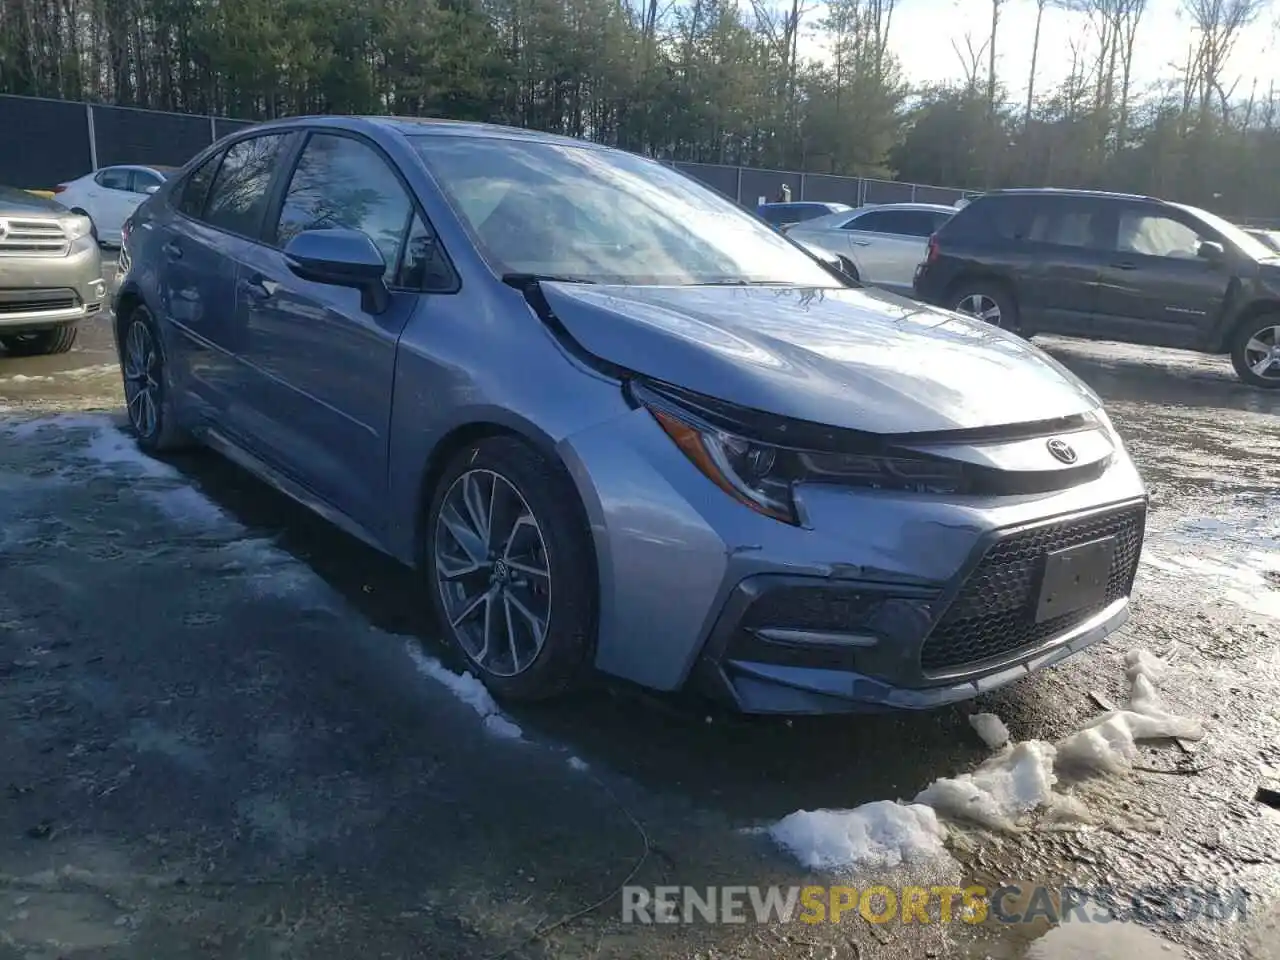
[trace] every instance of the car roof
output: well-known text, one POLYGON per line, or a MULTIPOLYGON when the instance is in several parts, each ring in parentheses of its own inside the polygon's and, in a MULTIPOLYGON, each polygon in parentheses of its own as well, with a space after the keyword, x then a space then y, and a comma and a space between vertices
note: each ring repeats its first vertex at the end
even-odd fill
POLYGON ((956 208, 950 205, 919 202, 903 202, 899 203, 867 204, 855 209, 859 213, 875 210, 882 210, 886 209, 908 211, 941 212, 952 214, 956 212, 956 208))
POLYGON ((985 197, 1002 196, 1052 196, 1139 201, 1162 203, 1166 202, 1155 198, 1143 195, 1094 190, 1067 188, 1008 188, 989 191, 970 199, 970 204, 985 197))
POLYGON ((321 125, 358 131, 383 130, 398 133, 404 136, 418 136, 427 135, 515 139, 534 142, 552 143, 604 150, 609 149, 602 145, 570 137, 503 125, 422 117, 311 115, 260 123, 251 128, 255 132, 275 129, 321 125))

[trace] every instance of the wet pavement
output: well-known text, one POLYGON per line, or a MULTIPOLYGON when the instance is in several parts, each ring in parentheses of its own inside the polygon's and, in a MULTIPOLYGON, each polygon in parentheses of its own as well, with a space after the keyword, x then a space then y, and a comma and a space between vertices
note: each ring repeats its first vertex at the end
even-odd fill
POLYGON ((1280 941, 1280 813, 1253 800, 1258 784, 1280 777, 1280 399, 1239 385, 1222 359, 1108 344, 1042 342, 1101 392, 1152 489, 1152 510, 1133 620, 1108 643, 977 703, 926 714, 787 720, 730 717, 695 701, 605 684, 568 703, 501 713, 457 675, 424 610, 416 578, 210 454, 150 462, 116 428, 121 395, 107 319, 87 326, 76 349, 63 357, 0 360, 0 720, 0 959, 72 957, 663 957, 1098 957, 1275 957, 1280 941), (1209 736, 1197 745, 1147 745, 1134 771, 1073 785, 1093 823, 1004 834, 956 828, 945 863, 858 872, 847 883, 967 883, 1245 891, 1244 918, 1181 922, 1156 909, 1139 925, 907 924, 638 926, 619 923, 619 885, 752 885, 821 883, 749 829, 798 811, 909 797, 937 778, 971 769, 989 754, 966 720, 976 708, 999 713, 1016 739, 1058 740, 1101 711, 1089 694, 1124 702, 1123 654, 1134 645, 1176 654, 1161 693, 1174 712, 1204 720, 1209 736))

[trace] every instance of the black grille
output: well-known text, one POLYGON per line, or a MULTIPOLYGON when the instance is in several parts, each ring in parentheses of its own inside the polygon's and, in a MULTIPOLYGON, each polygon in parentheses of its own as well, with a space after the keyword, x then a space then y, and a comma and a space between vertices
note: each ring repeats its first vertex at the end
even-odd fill
POLYGON ((881 594, 830 587, 788 586, 773 589, 753 601, 744 614, 726 652, 726 659, 772 663, 790 666, 846 670, 853 670, 853 650, 847 648, 791 645, 761 638, 754 631, 769 628, 839 632, 860 630, 873 618, 884 600, 881 594))
POLYGON ((0 291, 0 314, 8 314, 59 310, 75 308, 79 303, 77 295, 73 290, 62 288, 46 288, 44 289, 12 289, 0 291))
POLYGON ((1018 652, 1033 647, 1071 629, 1130 593, 1138 564, 1145 524, 1145 505, 1140 505, 1043 526, 1008 536, 990 546, 922 647, 920 664, 926 673, 949 670, 1018 652), (1035 622, 1036 594, 1045 554, 1113 535, 1117 541, 1109 574, 1105 599, 1099 604, 1039 623, 1035 622))

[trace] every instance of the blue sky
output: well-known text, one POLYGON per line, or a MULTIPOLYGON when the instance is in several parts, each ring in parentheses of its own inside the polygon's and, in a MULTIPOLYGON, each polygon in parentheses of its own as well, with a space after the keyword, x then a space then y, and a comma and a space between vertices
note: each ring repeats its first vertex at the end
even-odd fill
MULTIPOLYGON (((964 73, 951 45, 953 37, 962 49, 965 31, 973 33, 975 49, 989 32, 990 0, 898 0, 889 42, 911 82, 920 83, 962 79, 964 73)), ((1184 62, 1193 31, 1177 0, 1149 0, 1139 31, 1134 70, 1137 87, 1176 75, 1172 62, 1184 62)), ((1241 77, 1236 93, 1247 97, 1254 76, 1258 77, 1259 95, 1264 95, 1270 80, 1280 89, 1280 45, 1277 41, 1275 19, 1280 13, 1280 3, 1238 39, 1228 71, 1230 78, 1241 77)), ((1013 98, 1024 97, 1036 14, 1035 0, 1006 0, 1001 16, 997 70, 1013 98)), ((1042 28, 1037 87, 1043 89, 1064 79, 1071 69, 1071 40, 1089 37, 1086 17, 1061 10, 1047 8, 1042 28)), ((820 56, 821 47, 810 41, 808 55, 820 56)), ((820 10, 809 15, 818 20, 820 10)))

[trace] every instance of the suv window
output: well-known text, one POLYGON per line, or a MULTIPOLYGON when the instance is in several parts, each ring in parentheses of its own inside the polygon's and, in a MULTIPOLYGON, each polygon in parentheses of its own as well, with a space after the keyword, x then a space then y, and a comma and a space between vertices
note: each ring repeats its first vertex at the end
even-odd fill
POLYGON ((1122 252, 1159 257, 1171 257, 1181 259, 1197 259, 1201 242, 1208 239, 1183 222, 1165 214, 1137 209, 1124 209, 1120 215, 1116 248, 1122 252))
POLYGON ((387 266, 387 280, 391 280, 397 268, 413 205, 402 183, 383 158, 369 146, 352 138, 327 134, 313 134, 309 139, 296 167, 283 203, 275 233, 275 244, 281 248, 303 230, 337 227, 359 230, 368 235, 382 253, 387 266))
POLYGON ((928 211, 910 210, 873 210, 851 220, 844 225, 844 229, 926 238, 936 231, 937 224, 936 215, 928 211))
POLYGON ((222 156, 218 151, 192 171, 178 189, 178 208, 183 214, 197 219, 202 216, 206 199, 215 173, 222 156))
POLYGON ((287 139, 284 134, 267 134, 235 142, 227 149, 212 185, 202 218, 212 226, 247 237, 258 237, 267 203, 269 189, 280 151, 287 139))
POLYGON ((129 190, 130 171, 117 168, 106 168, 99 172, 96 178, 98 184, 109 189, 124 190, 129 190))

